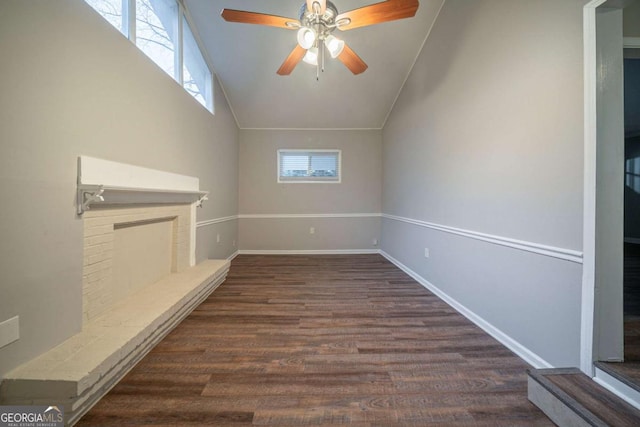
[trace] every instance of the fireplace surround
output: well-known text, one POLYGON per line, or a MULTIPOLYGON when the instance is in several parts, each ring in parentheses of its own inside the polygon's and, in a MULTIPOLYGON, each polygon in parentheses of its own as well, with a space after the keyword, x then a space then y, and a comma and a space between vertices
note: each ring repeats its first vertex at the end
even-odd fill
POLYGON ((152 348, 225 280, 230 264, 229 260, 207 260, 195 266, 195 208, 206 199, 207 193, 199 190, 199 179, 191 177, 82 156, 78 160, 78 175, 76 212, 83 228, 82 330, 59 345, 8 373, 0 385, 0 405, 59 405, 65 407, 65 425, 72 425, 121 379, 152 348))

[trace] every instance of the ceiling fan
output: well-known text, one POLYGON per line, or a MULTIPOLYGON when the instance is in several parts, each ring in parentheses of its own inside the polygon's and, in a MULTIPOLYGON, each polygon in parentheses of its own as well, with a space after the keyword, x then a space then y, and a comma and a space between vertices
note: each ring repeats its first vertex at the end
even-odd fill
POLYGON ((221 13, 222 18, 229 22, 265 25, 293 30, 297 30, 297 44, 276 73, 283 76, 289 75, 301 60, 305 62, 316 66, 316 78, 319 79, 319 69, 324 70, 324 47, 328 51, 332 58, 337 58, 354 74, 360 74, 368 68, 367 64, 343 41, 331 34, 336 29, 344 31, 379 23, 413 17, 419 6, 419 0, 387 0, 339 14, 337 9, 331 1, 325 0, 308 0, 300 6, 299 19, 290 18, 267 14, 229 9, 223 9, 221 13))

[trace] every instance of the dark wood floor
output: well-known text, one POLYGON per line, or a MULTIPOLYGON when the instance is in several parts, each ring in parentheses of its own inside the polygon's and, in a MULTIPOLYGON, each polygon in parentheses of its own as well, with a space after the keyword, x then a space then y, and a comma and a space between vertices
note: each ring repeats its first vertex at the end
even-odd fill
POLYGON ((142 425, 289 426, 320 425, 383 426, 466 425, 489 426, 552 426, 551 422, 526 399, 526 371, 528 365, 379 255, 346 256, 239 256, 234 260, 227 281, 173 331, 79 422, 79 426, 142 425))

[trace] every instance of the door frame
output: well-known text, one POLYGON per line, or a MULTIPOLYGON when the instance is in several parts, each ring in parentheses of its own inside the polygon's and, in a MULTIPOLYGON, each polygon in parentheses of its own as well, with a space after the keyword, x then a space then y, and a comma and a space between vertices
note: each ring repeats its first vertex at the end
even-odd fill
MULTIPOLYGON (((607 287, 602 285, 603 280, 602 271, 597 271, 596 266, 600 265, 602 254, 598 253, 597 228, 603 214, 597 214, 598 189, 597 174, 599 157, 598 152, 599 147, 598 140, 604 138, 599 133, 598 118, 598 90, 607 87, 603 83, 607 73, 599 73, 598 69, 601 64, 597 49, 598 9, 620 10, 638 0, 591 0, 584 8, 583 18, 584 44, 584 161, 583 240, 583 267, 581 313, 580 362, 580 369, 586 374, 593 377, 595 373, 593 363, 601 359, 601 355, 608 353, 607 359, 614 360, 618 358, 622 360, 624 351, 622 329, 618 333, 622 335, 620 347, 604 349, 601 338, 603 333, 619 326, 612 324, 611 317, 602 312, 602 305, 607 287)), ((620 35, 622 35, 622 19, 620 21, 620 35)), ((620 51, 621 59, 623 46, 621 42, 620 51)), ((619 242, 622 249, 623 235, 619 242)), ((614 285, 622 287, 622 283, 614 285)), ((620 300, 620 312, 622 308, 620 300)))

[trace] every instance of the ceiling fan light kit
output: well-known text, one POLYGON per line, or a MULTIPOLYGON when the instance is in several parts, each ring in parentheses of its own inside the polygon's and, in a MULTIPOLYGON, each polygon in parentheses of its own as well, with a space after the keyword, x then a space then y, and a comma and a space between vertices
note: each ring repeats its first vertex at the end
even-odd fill
POLYGON ((317 66, 319 65, 318 60, 318 48, 316 47, 312 47, 307 50, 307 51, 304 57, 303 58, 303 62, 307 63, 311 65, 317 66))
POLYGON ((342 52, 344 50, 345 42, 339 39, 332 35, 330 35, 325 39, 325 44, 332 58, 338 57, 342 52))
POLYGON ((419 4, 419 0, 387 0, 340 14, 334 4, 327 0, 307 0, 301 6, 298 20, 274 15, 228 9, 222 9, 221 16, 228 22, 246 23, 271 26, 293 30, 297 30, 297 44, 276 73, 280 75, 289 75, 300 61, 316 66, 316 78, 319 79, 320 70, 324 71, 324 48, 326 48, 332 58, 340 60, 355 76, 363 72, 369 67, 344 41, 331 34, 336 29, 343 31, 375 24, 412 17, 416 14, 419 4))
POLYGON ((297 37, 298 43, 302 48, 308 49, 312 47, 315 41, 317 36, 315 32, 312 28, 303 27, 298 30, 297 37))

